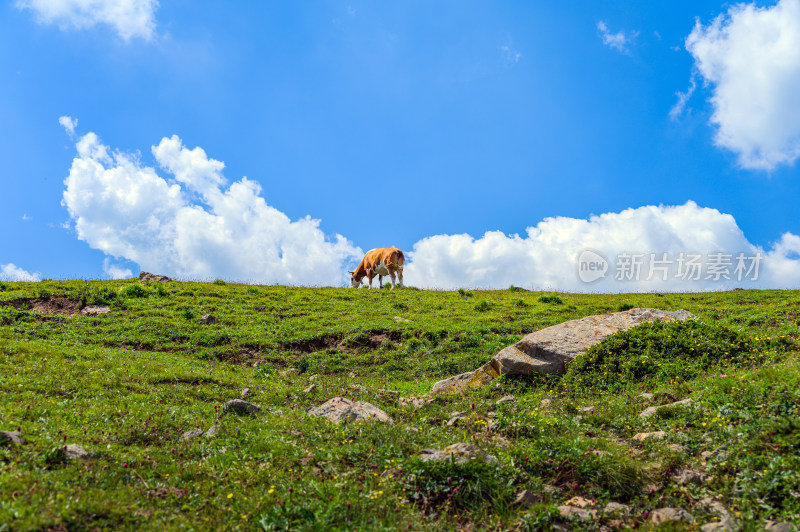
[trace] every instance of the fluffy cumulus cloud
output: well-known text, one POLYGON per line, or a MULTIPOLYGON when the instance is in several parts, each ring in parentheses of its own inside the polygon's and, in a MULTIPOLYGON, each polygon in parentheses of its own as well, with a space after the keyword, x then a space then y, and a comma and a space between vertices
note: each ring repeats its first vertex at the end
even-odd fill
POLYGON ((17 8, 31 10, 41 23, 57 25, 62 28, 86 29, 101 24, 109 25, 126 41, 136 37, 151 41, 155 32, 155 12, 159 5, 157 0, 16 0, 17 8))
POLYGON ((694 57, 696 69, 712 88, 713 123, 717 129, 715 140, 716 144, 737 154, 739 162, 745 168, 770 170, 781 164, 792 164, 800 154, 800 69, 800 0, 780 0, 775 6, 761 8, 751 4, 735 4, 725 13, 718 16, 706 27, 699 20, 686 40, 686 48, 694 57))
POLYGON ((37 282, 41 280, 40 274, 31 273, 11 263, 3 265, 0 265, 0 280, 15 282, 37 282))
MULTIPOLYGON (((91 132, 78 139, 76 156, 65 182, 63 204, 69 211, 78 237, 110 257, 132 261, 145 270, 182 278, 209 279, 218 277, 249 282, 293 284, 340 285, 345 281, 346 266, 360 259, 361 251, 340 235, 328 239, 319 227, 319 221, 308 217, 295 221, 265 202, 259 184, 246 178, 228 185, 222 173, 225 164, 208 157, 201 148, 187 149, 177 136, 163 139, 151 150, 165 178, 153 167, 144 165, 136 155, 112 150, 91 132)), ((111 277, 130 276, 131 271, 106 260, 105 271, 111 277)))
POLYGON ((562 217, 545 219, 522 236, 490 231, 477 240, 469 235, 439 235, 426 238, 414 244, 405 276, 410 284, 432 288, 449 289, 463 287, 507 288, 512 285, 533 289, 549 289, 585 292, 691 291, 729 289, 735 287, 753 287, 797 288, 800 284, 800 237, 787 233, 769 250, 764 250, 748 242, 732 216, 689 202, 680 206, 648 206, 579 219, 562 217))

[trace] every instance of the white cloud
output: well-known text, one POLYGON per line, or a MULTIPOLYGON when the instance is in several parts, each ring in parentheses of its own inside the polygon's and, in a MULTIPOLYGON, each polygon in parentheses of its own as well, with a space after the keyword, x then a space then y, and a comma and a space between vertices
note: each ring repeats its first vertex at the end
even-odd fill
MULTIPOLYGON (((136 155, 110 150, 91 132, 78 139, 77 146, 78 155, 73 161, 63 195, 63 204, 69 211, 79 239, 111 256, 135 262, 144 270, 181 278, 211 279, 219 277, 235 280, 290 284, 340 285, 345 281, 345 266, 349 261, 360 260, 361 250, 338 234, 331 241, 319 228, 319 221, 307 217, 293 222, 283 213, 267 204, 261 195, 261 186, 245 177, 227 187, 222 172, 224 163, 208 158, 202 148, 186 149, 178 137, 164 138, 151 150, 159 166, 174 177, 167 179, 160 176, 154 168, 143 165, 136 155)), ((120 272, 107 264, 106 271, 110 276, 120 272)))
POLYGON ((696 90, 696 77, 692 76, 690 80, 690 84, 686 92, 676 92, 677 100, 674 106, 670 109, 669 116, 674 121, 678 119, 683 113, 689 100, 696 90))
POLYGON ((136 36, 148 41, 153 38, 155 31, 155 12, 159 5, 157 0, 17 0, 15 5, 19 9, 28 9, 34 12, 38 22, 46 24, 55 24, 62 28, 85 29, 100 24, 112 26, 119 36, 127 41, 136 36))
POLYGON ((698 21, 684 44, 694 58, 696 68, 713 88, 711 103, 714 109, 711 121, 717 128, 715 143, 736 153, 740 165, 746 168, 770 170, 781 164, 792 164, 800 155, 800 25, 800 0, 781 0, 770 8, 760 8, 750 4, 735 4, 705 27, 698 21))
POLYGON ((587 220, 562 217, 545 219, 534 227, 528 227, 526 236, 508 235, 498 231, 488 232, 478 240, 468 235, 436 235, 417 242, 410 254, 405 276, 409 284, 423 287, 449 289, 461 287, 504 288, 514 285, 534 289, 546 288, 582 292, 691 291, 728 289, 736 287, 800 287, 800 237, 788 233, 768 252, 749 243, 732 216, 690 202, 680 206, 648 206, 595 216, 587 220), (578 267, 578 256, 586 249, 595 251, 608 261, 606 276, 593 283, 582 283, 578 267), (694 270, 677 271, 682 251, 684 261, 694 254, 700 255, 700 279, 693 280, 694 270), (624 253, 631 255, 642 254, 638 281, 633 270, 620 270, 621 265, 634 263, 624 258, 624 253), (719 257, 719 271, 726 272, 729 279, 713 274, 713 263, 720 252, 731 257, 719 257), (756 271, 746 272, 760 252, 762 258, 758 263, 758 278, 754 279, 756 271), (746 269, 736 273, 740 253, 746 269), (651 254, 664 263, 655 263, 651 277, 651 254), (691 272, 687 280, 675 275, 691 272), (617 280, 617 274, 631 272, 630 278, 626 275, 617 280), (662 280, 664 275, 659 266, 666 266, 666 280, 662 280))
POLYGON ((71 137, 74 135, 75 129, 77 126, 78 120, 72 118, 68 116, 60 116, 59 119, 59 123, 68 133, 71 137))
POLYGON ((103 266, 103 271, 112 279, 124 279, 133 277, 133 273, 131 269, 112 263, 108 257, 104 259, 103 266))
POLYGON ((611 33, 607 25, 604 21, 598 21, 596 26, 600 34, 603 44, 622 53, 627 54, 629 53, 629 46, 634 39, 638 36, 638 31, 627 33, 620 31, 616 33, 611 33))
POLYGON ((509 66, 518 63, 522 55, 521 53, 516 50, 512 49, 510 45, 502 45, 499 49, 501 50, 503 57, 504 65, 509 66))
POLYGON ((3 280, 13 282, 37 282, 41 280, 41 276, 37 273, 31 273, 11 263, 3 265, 0 265, 0 280, 3 280))

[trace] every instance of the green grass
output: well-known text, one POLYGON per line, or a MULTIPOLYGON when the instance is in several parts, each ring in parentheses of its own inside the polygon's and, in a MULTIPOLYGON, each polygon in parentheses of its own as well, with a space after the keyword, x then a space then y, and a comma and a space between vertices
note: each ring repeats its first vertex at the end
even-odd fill
MULTIPOLYGON (((458 528, 539 530, 566 524, 556 508, 575 495, 596 500, 596 509, 613 500, 632 507, 624 527, 642 526, 648 511, 667 506, 682 506, 701 524, 713 520, 695 501, 716 495, 745 529, 759 530, 765 520, 800 521, 800 368, 798 361, 800 291, 759 291, 689 294, 553 295, 519 290, 479 291, 365 290, 243 285, 231 283, 143 283, 128 281, 50 281, 0 284, 0 430, 21 430, 27 445, 0 445, 0 530, 176 529, 277 530, 449 530, 458 528), (389 390, 406 397, 426 394, 437 380, 474 369, 529 332, 574 318, 635 307, 683 308, 698 316, 692 323, 648 325, 611 337, 573 364, 565 377, 504 378, 464 395, 445 395, 418 409, 401 404, 389 390), (307 415, 305 410, 339 394, 373 403, 393 417, 394 423, 333 424, 307 415), (499 459, 498 465, 421 462, 420 450, 471 442, 499 459), (84 305, 109 304, 112 312, 96 316, 42 314, 25 301, 62 297, 84 305), (221 415, 221 406, 245 389, 264 412, 256 415, 221 415), (683 467, 708 473, 712 479, 701 485, 679 485, 672 476, 683 467), (65 461, 61 448, 68 443, 82 444, 92 455, 88 460, 65 461), (180 441, 184 431, 222 425, 218 437, 180 441), (638 415, 645 408, 686 398, 690 405, 662 409, 646 419, 638 415), (511 504, 522 488, 533 492, 539 501, 526 509, 511 504), (633 442, 634 433, 665 430, 662 441, 633 442), (516 401, 494 404, 505 394, 515 394, 516 401), (218 318, 212 325, 199 320, 207 313, 218 318), (317 390, 304 394, 314 373, 317 390), (460 421, 448 426, 453 412, 462 412, 460 421), (299 371, 284 378, 280 372, 290 367, 299 371)), ((612 523, 600 518, 571 528, 599 529, 612 523)))

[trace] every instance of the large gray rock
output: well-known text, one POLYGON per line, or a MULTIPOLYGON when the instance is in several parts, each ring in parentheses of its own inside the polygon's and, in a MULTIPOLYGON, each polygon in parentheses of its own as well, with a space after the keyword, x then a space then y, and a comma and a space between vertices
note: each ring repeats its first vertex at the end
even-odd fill
POLYGON ((589 348, 599 343, 608 336, 646 322, 661 321, 685 320, 693 316, 685 310, 669 311, 635 308, 628 311, 591 316, 569 321, 540 330, 527 335, 517 343, 502 350, 491 360, 476 370, 449 378, 435 383, 431 393, 439 393, 451 391, 464 391, 479 387, 501 375, 513 375, 528 376, 538 373, 563 374, 570 363, 589 348))
POLYGON ((384 412, 370 403, 362 401, 355 402, 343 397, 334 397, 318 407, 313 407, 308 410, 308 415, 319 417, 325 417, 337 423, 343 420, 348 421, 379 421, 392 423, 392 419, 384 412))

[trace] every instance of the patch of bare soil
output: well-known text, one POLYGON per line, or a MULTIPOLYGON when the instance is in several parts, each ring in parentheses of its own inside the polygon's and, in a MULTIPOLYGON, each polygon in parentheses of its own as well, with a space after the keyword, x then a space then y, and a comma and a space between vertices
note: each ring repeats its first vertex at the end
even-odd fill
POLYGON ((341 334, 329 334, 303 340, 283 344, 281 348, 291 351, 298 351, 304 353, 310 353, 332 347, 338 347, 343 337, 341 334))
POLYGON ((286 343, 281 346, 284 350, 297 351, 304 353, 310 353, 330 348, 335 348, 343 352, 353 352, 363 348, 372 349, 376 349, 388 341, 396 341, 400 339, 401 335, 400 331, 372 330, 352 337, 346 338, 341 334, 334 334, 324 335, 295 342, 286 343))
POLYGON ((43 296, 36 298, 24 298, 12 300, 5 303, 19 309, 29 309, 45 315, 55 315, 70 316, 79 313, 81 309, 79 300, 60 295, 54 296, 43 296))

